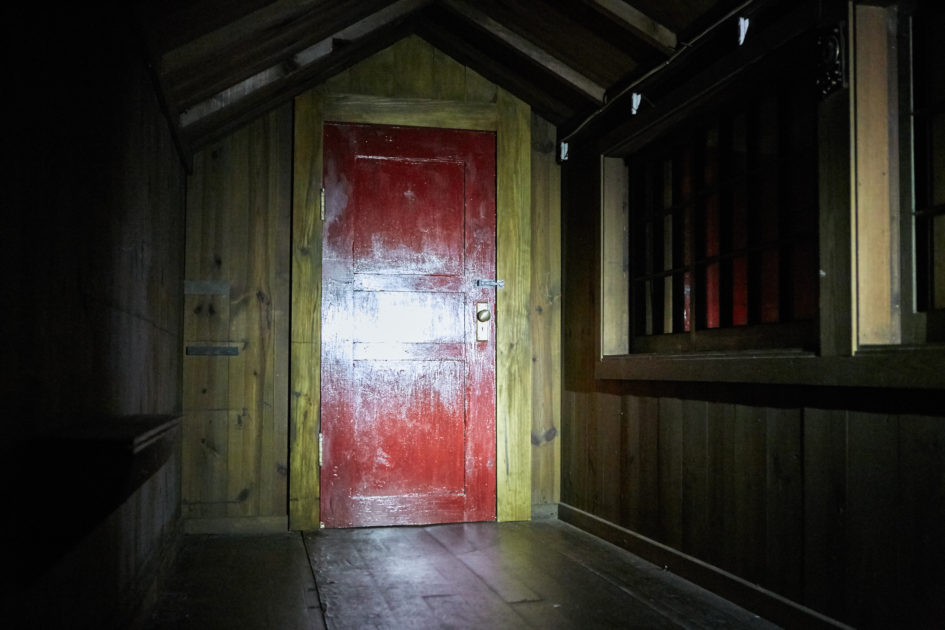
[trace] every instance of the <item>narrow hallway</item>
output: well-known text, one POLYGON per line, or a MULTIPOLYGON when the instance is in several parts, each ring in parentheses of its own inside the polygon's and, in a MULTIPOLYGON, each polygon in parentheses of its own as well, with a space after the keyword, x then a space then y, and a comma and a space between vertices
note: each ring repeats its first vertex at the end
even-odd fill
POLYGON ((774 625, 654 565, 558 520, 509 523, 481 523, 391 528, 331 529, 296 534, 186 537, 174 573, 159 600, 149 630, 172 628, 279 628, 289 629, 408 628, 770 628, 774 625))

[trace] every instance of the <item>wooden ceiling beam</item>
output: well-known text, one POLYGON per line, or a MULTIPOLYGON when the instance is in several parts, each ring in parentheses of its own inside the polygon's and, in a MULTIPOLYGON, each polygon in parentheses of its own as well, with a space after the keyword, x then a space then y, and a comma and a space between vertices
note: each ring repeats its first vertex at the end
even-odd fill
POLYGON ((417 23, 416 34, 441 51, 531 105, 533 111, 554 124, 559 124, 569 119, 578 112, 590 112, 598 107, 596 101, 574 88, 490 34, 476 28, 463 18, 439 5, 434 5, 423 11, 417 23))
POLYGON ((281 0, 133 0, 132 6, 142 25, 146 25, 147 32, 152 39, 151 47, 159 57, 170 51, 208 35, 242 19, 251 14, 259 15, 260 10, 273 11, 278 5, 299 4, 299 0, 291 3, 281 0))
POLYGON ((678 41, 676 33, 671 30, 623 0, 587 0, 599 10, 612 19, 619 20, 627 26, 639 37, 647 41, 667 55, 671 54, 677 47, 678 41))
POLYGON ((401 3, 388 0, 300 0, 295 12, 278 11, 273 8, 264 10, 221 30, 167 54, 161 59, 160 70, 172 99, 179 103, 181 109, 186 109, 268 69, 281 63, 290 63, 293 55, 323 40, 334 37, 336 33, 389 7, 401 3))
POLYGON ((598 103, 603 103, 606 92, 606 86, 602 86, 568 65, 551 53, 528 40, 500 23, 478 9, 471 3, 460 0, 443 0, 443 4, 457 14, 462 16, 490 34, 513 48, 520 54, 527 57, 598 103))
POLYGON ((231 112, 263 112, 272 99, 287 99, 306 89, 318 80, 324 80, 336 72, 393 42, 391 33, 396 33, 398 37, 407 34, 403 26, 418 9, 429 3, 429 0, 397 0, 366 18, 358 21, 268 67, 180 113, 178 123, 187 137, 202 137, 207 134, 203 130, 218 124, 214 122, 237 115, 231 112), (337 48, 336 43, 344 41, 345 45, 337 48))

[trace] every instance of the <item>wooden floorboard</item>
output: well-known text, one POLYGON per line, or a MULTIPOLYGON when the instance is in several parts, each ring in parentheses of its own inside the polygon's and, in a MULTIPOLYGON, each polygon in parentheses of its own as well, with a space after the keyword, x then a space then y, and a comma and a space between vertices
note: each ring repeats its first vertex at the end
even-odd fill
POLYGON ((240 535, 185 535, 174 568, 156 602, 146 630, 213 630, 220 629, 265 630, 323 630, 325 626, 315 583, 300 534, 287 532, 278 534, 240 535))
POLYGON ((483 523, 391 528, 332 529, 306 533, 304 537, 329 630, 356 628, 773 628, 768 622, 614 546, 557 520, 522 523, 483 523))
POLYGON ((776 627, 755 615, 617 547, 559 520, 545 520, 528 522, 455 524, 418 527, 327 529, 312 532, 257 535, 185 535, 173 572, 159 598, 147 630, 186 629, 304 630, 474 628, 541 628, 545 629, 642 628, 766 629, 776 627))

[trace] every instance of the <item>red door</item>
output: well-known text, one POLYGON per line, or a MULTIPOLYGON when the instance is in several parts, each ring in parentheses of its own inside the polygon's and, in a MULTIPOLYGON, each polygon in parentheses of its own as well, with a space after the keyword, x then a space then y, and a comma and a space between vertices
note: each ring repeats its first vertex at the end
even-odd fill
POLYGON ((453 130, 326 123, 324 130, 325 239, 323 252, 321 519, 327 527, 394 525, 491 520, 496 517, 494 288, 477 286, 477 280, 495 278, 495 139, 492 133, 453 130))

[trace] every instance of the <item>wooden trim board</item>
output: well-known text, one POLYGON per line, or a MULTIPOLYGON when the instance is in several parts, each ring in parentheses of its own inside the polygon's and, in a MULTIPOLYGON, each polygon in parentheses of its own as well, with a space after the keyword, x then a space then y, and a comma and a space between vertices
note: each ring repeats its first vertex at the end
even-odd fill
MULTIPOLYGON (((427 98, 428 88, 410 88, 393 95, 349 94, 335 82, 309 91, 296 99, 292 266, 292 305, 289 506, 289 527, 295 531, 318 528, 319 466, 316 453, 319 427, 320 295, 321 232, 320 209, 321 169, 321 131, 324 121, 374 123, 486 130, 497 131, 497 278, 505 281, 505 288, 497 290, 497 460, 497 521, 528 520, 531 516, 531 465, 532 367, 528 312, 531 271, 531 112, 528 105, 497 87, 491 99, 474 99, 482 79, 466 74, 466 100, 427 98)), ((351 84, 369 73, 352 71, 351 84)), ((419 46, 409 40, 404 46, 419 46)))
POLYGON ((781 626, 791 628, 848 628, 850 627, 707 563, 567 504, 561 503, 558 507, 559 519, 639 556, 721 596, 781 626))

